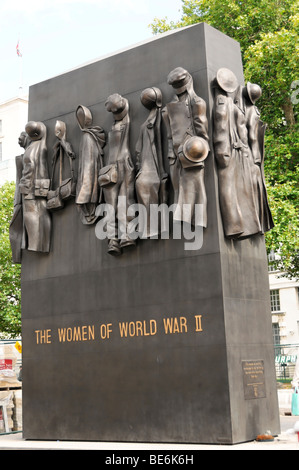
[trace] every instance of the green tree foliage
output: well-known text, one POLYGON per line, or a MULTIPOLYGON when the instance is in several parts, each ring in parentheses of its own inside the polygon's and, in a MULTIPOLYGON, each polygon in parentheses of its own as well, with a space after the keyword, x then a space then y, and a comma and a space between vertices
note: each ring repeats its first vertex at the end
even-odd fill
POLYGON ((21 331, 21 304, 20 299, 21 295, 20 276, 21 271, 19 265, 13 265, 9 236, 9 226, 13 211, 13 203, 15 187, 15 183, 5 183, 0 189, 0 332, 7 337, 16 337, 20 335, 21 331))
POLYGON ((267 233, 266 240, 268 246, 268 250, 271 251, 271 248, 279 254, 273 263, 278 270, 284 272, 284 276, 298 280, 299 267, 298 246, 298 205, 293 201, 296 197, 298 202, 298 188, 295 180, 281 184, 276 182, 274 185, 268 185, 268 197, 273 217, 275 221, 275 226, 271 231, 267 233))
POLYGON ((296 1, 292 0, 247 0, 243 1, 233 0, 182 0, 182 18, 177 22, 167 22, 167 18, 161 19, 155 18, 151 28, 154 34, 155 34, 201 22, 205 22, 240 42, 242 51, 245 51, 254 41, 259 40, 263 33, 273 32, 284 28, 288 29, 291 15, 296 13, 296 1))
POLYGON ((265 141, 265 172, 270 205, 276 227, 265 236, 268 253, 273 250, 280 255, 274 263, 279 270, 284 271, 285 276, 299 278, 299 244, 298 203, 299 199, 298 176, 299 131, 298 126, 299 86, 299 0, 182 0, 182 18, 177 22, 168 22, 167 18, 161 19, 155 18, 151 28, 155 34, 201 22, 205 22, 238 41, 242 51, 245 80, 262 86, 263 93, 258 105, 262 120, 267 123, 268 128, 265 141))
POLYGON ((246 49, 244 56, 246 65, 245 76, 249 81, 258 82, 263 84, 263 95, 259 104, 263 113, 263 117, 272 129, 281 131, 281 127, 289 126, 291 128, 296 125, 296 111, 292 98, 293 94, 292 83, 296 82, 299 78, 299 62, 298 58, 299 54, 299 14, 292 16, 289 20, 289 29, 283 28, 277 31, 261 34, 260 39, 256 41, 246 49))

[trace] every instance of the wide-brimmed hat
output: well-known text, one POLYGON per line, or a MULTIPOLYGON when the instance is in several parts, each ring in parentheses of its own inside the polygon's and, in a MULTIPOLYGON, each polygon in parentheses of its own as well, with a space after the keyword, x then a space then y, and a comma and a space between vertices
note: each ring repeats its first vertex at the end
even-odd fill
POLYGON ((230 69, 226 68, 221 68, 217 71, 216 80, 217 82, 220 87, 220 88, 229 93, 230 93, 234 92, 237 88, 239 84, 237 79, 235 75, 230 69))
POLYGON ((199 165, 205 160, 208 155, 209 151, 209 147, 207 143, 203 138, 197 136, 193 136, 188 138, 182 146, 179 151, 179 156, 183 167, 191 167, 199 165))
POLYGON ((25 125, 25 130, 29 137, 32 141, 40 140, 41 138, 45 136, 46 130, 46 126, 41 122, 30 121, 25 125))
POLYGON ((150 87, 152 88, 147 88, 143 90, 140 96, 141 101, 144 106, 149 109, 151 109, 155 106, 160 107, 162 106, 162 94, 161 90, 155 87, 150 87))
POLYGON ((260 98, 262 94, 262 90, 260 86, 256 84, 253 84, 249 82, 248 81, 246 86, 248 95, 249 98, 253 105, 259 98, 260 98))

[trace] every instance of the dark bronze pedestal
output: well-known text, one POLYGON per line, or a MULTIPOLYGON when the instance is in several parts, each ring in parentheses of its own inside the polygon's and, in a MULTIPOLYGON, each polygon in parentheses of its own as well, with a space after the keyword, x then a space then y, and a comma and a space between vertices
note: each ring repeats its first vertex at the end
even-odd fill
MULTIPOLYGON (((29 118, 43 122, 51 130, 58 118, 66 123, 70 142, 78 156, 81 135, 74 114, 80 103, 91 109, 94 122, 109 132, 112 121, 105 108, 106 97, 116 92, 130 101, 130 144, 133 157, 140 128, 149 114, 140 102, 140 92, 149 87, 158 87, 162 93, 164 105, 172 100, 173 91, 167 82, 168 73, 177 67, 184 67, 192 74, 195 92, 206 101, 211 152, 205 161, 205 186, 207 197, 207 227, 203 229, 203 244, 199 250, 185 249, 185 239, 141 240, 116 257, 107 252, 107 240, 99 240, 95 234, 95 225, 82 225, 75 200, 67 201, 63 209, 52 214, 52 237, 50 254, 24 251, 22 259, 23 393, 24 438, 34 439, 231 444, 251 440, 270 429, 273 435, 280 432, 274 362, 266 251, 263 234, 236 241, 225 238, 219 204, 217 170, 212 143, 214 97, 212 83, 219 68, 226 67, 233 71, 241 84, 243 79, 239 44, 206 24, 199 24, 159 38, 31 87, 29 118)), ((166 131, 162 128, 165 170, 168 174, 166 131)), ((56 138, 48 131, 48 148, 52 148, 56 138)))

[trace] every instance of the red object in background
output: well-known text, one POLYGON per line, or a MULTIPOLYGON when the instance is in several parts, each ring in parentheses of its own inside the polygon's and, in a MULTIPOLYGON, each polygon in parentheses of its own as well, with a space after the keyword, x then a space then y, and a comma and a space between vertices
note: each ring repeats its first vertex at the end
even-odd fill
POLYGON ((0 359, 0 370, 4 370, 7 369, 12 370, 13 366, 12 368, 12 361, 13 363, 12 359, 0 359))

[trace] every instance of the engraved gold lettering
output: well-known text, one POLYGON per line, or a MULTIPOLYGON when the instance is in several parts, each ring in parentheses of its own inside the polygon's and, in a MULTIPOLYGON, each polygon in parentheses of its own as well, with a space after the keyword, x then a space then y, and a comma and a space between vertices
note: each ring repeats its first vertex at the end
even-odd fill
MULTIPOLYGON (((149 337, 157 334, 157 321, 152 319, 150 320, 126 321, 118 322, 119 333, 121 338, 138 337, 149 337)), ((77 326, 57 328, 58 340, 60 343, 71 342, 95 341, 95 329, 94 325, 85 325, 83 326, 77 326)), ((163 318, 164 334, 177 334, 188 333, 188 329, 187 318, 183 316, 167 317, 163 318)), ((36 342, 36 344, 52 344, 51 328, 46 330, 34 330, 36 342)), ((99 329, 98 338, 103 340, 110 339, 112 332, 112 323, 98 325, 99 329)), ((263 373, 263 369, 260 368, 258 363, 250 363, 250 373, 253 378, 257 378, 258 374, 263 373)), ((195 321, 195 332, 202 332, 202 315, 194 315, 195 321)), ((244 366, 244 373, 247 373, 248 367, 244 366)))
POLYGON ((94 340, 94 328, 93 324, 88 326, 79 326, 71 328, 72 327, 64 328, 58 328, 58 338, 59 342, 72 342, 89 341, 94 340))
POLYGON ((143 322, 139 321, 133 322, 119 322, 119 328, 120 336, 123 338, 138 336, 154 336, 157 332, 157 324, 155 320, 151 320, 147 321, 144 320, 143 322))
POLYGON ((51 330, 49 329, 45 330, 35 330, 36 338, 36 344, 51 344, 51 330))
POLYGON ((94 325, 91 326, 90 324, 88 327, 88 340, 94 340, 95 338, 95 336, 94 325))
POLYGON ((137 321, 136 324, 136 335, 138 336, 140 335, 141 337, 143 333, 142 332, 142 323, 141 321, 137 321))
POLYGON ((66 333, 67 341, 69 342, 73 340, 73 333, 72 335, 73 331, 72 328, 67 328, 66 333))
POLYGON ((81 341, 81 331, 80 327, 74 327, 73 336, 73 341, 81 341))
POLYGON ((109 339, 112 332, 112 324, 110 323, 108 324, 102 324, 100 328, 100 333, 101 339, 109 339))
POLYGON ((127 337, 128 323, 126 322, 122 322, 120 323, 119 324, 120 336, 123 337, 127 337))
POLYGON ((135 324, 134 322, 130 322, 129 325, 129 335, 131 336, 135 336, 136 334, 136 329, 135 324))
POLYGON ((179 317, 179 319, 176 317, 173 317, 169 318, 165 318, 163 319, 164 327, 165 334, 186 333, 187 333, 187 319, 184 317, 179 317))
POLYGON ((86 329, 87 331, 87 326, 83 326, 82 329, 82 341, 86 341, 87 339, 87 333, 86 329))
POLYGON ((203 331, 202 328, 202 315, 195 315, 196 329, 195 331, 197 332, 201 332, 203 331))

